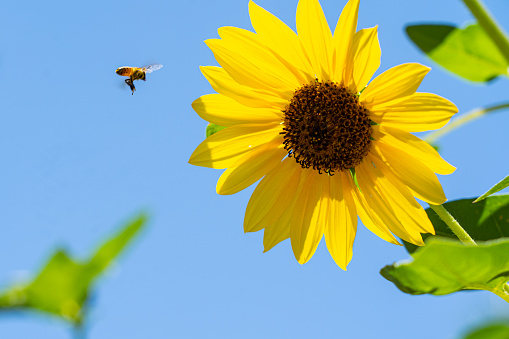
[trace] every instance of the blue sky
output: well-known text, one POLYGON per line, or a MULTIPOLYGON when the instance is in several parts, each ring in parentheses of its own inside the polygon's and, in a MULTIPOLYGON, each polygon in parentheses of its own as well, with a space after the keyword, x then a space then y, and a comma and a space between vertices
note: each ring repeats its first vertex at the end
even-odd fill
MULTIPOLYGON (((186 162, 194 149, 204 138, 206 123, 192 111, 191 101, 213 91, 199 70, 199 65, 218 65, 203 41, 217 36, 217 27, 232 26, 250 29, 247 0, 211 1, 48 1, 21 0, 0 2, 0 61, 2 109, 0 127, 0 203, 3 223, 0 268, 0 286, 6 287, 18 276, 38 270, 58 244, 67 247, 75 256, 84 257, 107 235, 142 210, 150 213, 150 224, 143 234, 96 285, 88 332, 90 338, 416 338, 458 338, 461 333, 482 322, 503 317, 509 310, 502 300, 485 292, 460 293, 443 297, 405 295, 378 274, 381 267, 408 256, 404 249, 382 241, 359 225, 352 261, 346 273, 335 265, 322 242, 312 260, 301 267, 294 258, 288 240, 263 255, 262 233, 243 234, 243 214, 253 187, 232 196, 218 196, 214 188, 221 171, 191 166, 186 162), (159 62, 165 67, 147 76, 147 81, 138 83, 134 96, 114 70, 123 65, 141 66, 159 62)), ((508 79, 500 79, 487 86, 470 85, 444 71, 420 54, 404 35, 403 28, 408 23, 434 21, 460 24, 473 19, 460 1, 361 0, 359 28, 378 25, 382 54, 380 72, 403 62, 421 62, 433 68, 420 87, 420 92, 433 92, 451 99, 462 113, 477 107, 506 100, 508 79)), ((507 175, 507 111, 468 125, 441 140, 443 157, 458 168, 454 174, 440 178, 449 200, 478 196, 507 175)), ((56 318, 26 313, 0 316, 0 336, 8 338, 70 338, 69 327, 56 318)), ((295 28, 296 0, 260 0, 256 2, 295 28)), ((509 4, 502 0, 484 1, 509 32, 509 4)), ((330 27, 334 27, 345 1, 321 0, 330 27)))

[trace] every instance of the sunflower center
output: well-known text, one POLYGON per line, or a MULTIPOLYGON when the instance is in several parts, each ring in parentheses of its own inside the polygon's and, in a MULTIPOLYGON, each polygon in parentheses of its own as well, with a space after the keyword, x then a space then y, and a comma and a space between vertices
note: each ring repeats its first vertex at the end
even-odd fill
POLYGON ((359 103, 357 95, 343 86, 333 82, 321 82, 315 81, 296 90, 292 99, 283 111, 284 115, 283 121, 284 125, 283 131, 285 148, 288 152, 289 156, 294 158, 303 168, 310 168, 330 174, 336 171, 341 171, 356 167, 368 153, 371 142, 371 122, 367 110, 359 103))

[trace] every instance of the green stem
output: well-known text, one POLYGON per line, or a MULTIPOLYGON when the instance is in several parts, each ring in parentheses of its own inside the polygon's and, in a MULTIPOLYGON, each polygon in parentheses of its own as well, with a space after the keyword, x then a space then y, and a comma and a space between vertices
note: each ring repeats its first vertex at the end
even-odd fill
POLYGON ((436 205, 430 204, 430 206, 446 224, 458 238, 462 243, 467 244, 476 245, 475 241, 471 238, 469 234, 465 231, 454 217, 441 205, 436 205))
POLYGON ((485 31, 496 45, 504 56, 507 62, 509 63, 509 41, 507 35, 496 21, 492 15, 484 5, 481 0, 462 0, 477 20, 479 24, 485 31))
POLYGON ((489 106, 485 108, 477 108, 470 111, 464 114, 439 130, 431 133, 426 136, 424 140, 433 145, 440 138, 444 135, 458 128, 464 124, 471 121, 479 118, 488 113, 504 109, 509 108, 509 103, 503 103, 501 104, 489 106))

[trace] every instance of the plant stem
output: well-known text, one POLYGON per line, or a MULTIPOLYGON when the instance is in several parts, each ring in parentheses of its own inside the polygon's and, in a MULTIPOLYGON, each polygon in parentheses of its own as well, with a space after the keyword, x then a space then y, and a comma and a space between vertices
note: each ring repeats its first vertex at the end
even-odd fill
POLYGON ((495 111, 504 109, 509 108, 509 102, 490 106, 483 108, 477 108, 470 111, 464 114, 439 130, 429 134, 425 137, 425 141, 431 144, 436 143, 436 141, 444 135, 458 128, 462 125, 466 123, 481 117, 486 114, 495 111))
POLYGON ((496 21, 492 15, 484 5, 481 0, 462 0, 477 20, 479 24, 485 31, 496 45, 505 58, 509 65, 509 41, 507 35, 496 21))
POLYGON ((467 244, 476 245, 475 241, 471 238, 469 234, 465 231, 454 217, 441 205, 436 205, 430 204, 430 206, 446 224, 458 238, 462 243, 467 244))

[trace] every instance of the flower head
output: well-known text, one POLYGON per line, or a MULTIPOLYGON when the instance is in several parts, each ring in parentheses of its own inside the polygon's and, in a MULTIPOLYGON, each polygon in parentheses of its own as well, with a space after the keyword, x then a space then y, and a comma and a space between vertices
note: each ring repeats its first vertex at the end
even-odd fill
POLYGON ((289 237, 294 254, 299 263, 305 263, 311 258, 324 235, 328 249, 336 263, 344 270, 351 259, 358 215, 366 227, 384 240, 398 245, 397 237, 418 245, 423 245, 421 233, 434 233, 434 229, 422 207, 414 197, 432 204, 442 204, 446 199, 435 173, 450 174, 455 170, 428 144, 410 133, 436 129, 446 124, 457 110, 454 104, 435 94, 415 92, 430 68, 416 63, 408 63, 391 68, 368 83, 380 64, 381 53, 376 27, 356 31, 359 0, 350 0, 345 7, 332 35, 318 0, 300 0, 297 9, 297 34, 277 18, 250 0, 249 7, 251 21, 256 33, 233 27, 219 28, 220 39, 206 40, 221 67, 201 67, 202 72, 218 94, 205 95, 193 102, 193 108, 205 120, 227 128, 216 133, 201 143, 191 156, 190 164, 225 170, 217 184, 218 194, 233 194, 262 179, 251 197, 245 214, 244 227, 246 232, 264 231, 265 252, 289 237))

